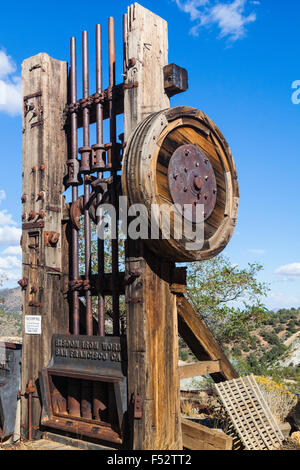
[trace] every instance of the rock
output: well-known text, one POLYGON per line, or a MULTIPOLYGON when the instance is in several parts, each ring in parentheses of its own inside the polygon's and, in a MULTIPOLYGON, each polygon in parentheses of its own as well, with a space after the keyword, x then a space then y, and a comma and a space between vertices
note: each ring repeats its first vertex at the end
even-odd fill
POLYGON ((293 440, 294 441, 299 445, 300 445, 300 432, 297 432, 293 433, 291 437, 293 440))
POLYGON ((300 431, 300 400, 298 397, 298 401, 297 404, 290 412, 287 418, 287 420, 290 424, 292 428, 293 431, 300 431))

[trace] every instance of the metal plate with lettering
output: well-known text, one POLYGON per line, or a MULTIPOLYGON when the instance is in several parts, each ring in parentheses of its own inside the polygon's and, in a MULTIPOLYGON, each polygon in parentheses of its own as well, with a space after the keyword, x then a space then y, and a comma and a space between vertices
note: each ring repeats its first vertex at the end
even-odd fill
POLYGON ((48 367, 53 368, 62 368, 79 373, 96 375, 121 376, 125 376, 127 363, 126 352, 126 342, 125 338, 106 336, 107 337, 87 336, 53 335, 52 340, 52 360, 48 367))

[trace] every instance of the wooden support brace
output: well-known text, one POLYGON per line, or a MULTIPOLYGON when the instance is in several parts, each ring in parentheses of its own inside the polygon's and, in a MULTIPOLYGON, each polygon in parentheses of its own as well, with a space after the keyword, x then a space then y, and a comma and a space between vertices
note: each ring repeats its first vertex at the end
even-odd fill
POLYGON ((218 361, 201 361, 197 363, 189 365, 181 366, 179 368, 179 373, 180 379, 182 379, 196 377, 205 375, 209 375, 213 374, 218 373, 221 371, 220 366, 220 361, 216 360, 218 361))
POLYGON ((180 335, 195 355, 200 361, 204 361, 208 360, 219 361, 220 365, 220 371, 218 372, 210 373, 215 382, 220 382, 240 377, 222 350, 220 346, 204 323, 204 322, 200 320, 193 307, 183 295, 177 295, 178 319, 178 330, 180 335))

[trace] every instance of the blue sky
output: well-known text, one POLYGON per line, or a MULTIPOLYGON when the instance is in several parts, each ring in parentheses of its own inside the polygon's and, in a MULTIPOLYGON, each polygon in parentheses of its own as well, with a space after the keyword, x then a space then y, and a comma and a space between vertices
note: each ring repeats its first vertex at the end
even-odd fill
MULTIPOLYGON (((265 269, 260 278, 271 284, 271 291, 266 302, 269 308, 300 307, 300 251, 299 188, 300 160, 299 156, 300 138, 300 105, 292 103, 292 83, 300 78, 298 46, 300 39, 299 17, 300 5, 297 1, 276 2, 271 0, 252 1, 248 0, 165 0, 155 1, 143 0, 142 4, 167 20, 169 27, 169 61, 189 69, 189 89, 186 93, 173 98, 172 106, 184 104, 200 108, 216 122, 230 144, 237 166, 241 194, 238 223, 234 236, 224 254, 229 256, 233 264, 244 266, 249 262, 260 261, 265 269)), ((12 3, 7 2, 1 6, 0 29, 0 135, 1 139, 0 204, 0 270, 11 278, 6 286, 14 286, 21 275, 21 253, 19 248, 21 208, 21 154, 22 150, 21 113, 21 64, 24 59, 43 51, 57 59, 69 60, 69 37, 76 35, 80 44, 82 30, 86 29, 90 32, 91 54, 93 50, 95 23, 102 23, 105 35, 104 50, 107 50, 107 17, 114 16, 116 20, 117 58, 117 80, 122 81, 122 16, 128 4, 126 0, 114 0, 110 2, 88 1, 34 1, 22 2, 18 0, 12 3)))

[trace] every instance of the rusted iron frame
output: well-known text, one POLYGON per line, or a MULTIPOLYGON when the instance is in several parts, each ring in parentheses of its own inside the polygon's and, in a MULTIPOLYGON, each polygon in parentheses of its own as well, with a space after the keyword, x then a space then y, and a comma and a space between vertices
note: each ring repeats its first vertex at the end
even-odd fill
MULTIPOLYGON (((91 272, 91 222, 88 209, 88 206, 90 198, 90 186, 88 178, 85 176, 84 187, 84 231, 85 253, 85 277, 88 282, 91 272)), ((89 95, 89 81, 88 58, 88 35, 87 31, 83 31, 82 36, 82 49, 83 71, 82 80, 83 78, 83 98, 87 98, 89 95)), ((87 158, 91 155, 89 126, 89 109, 87 108, 83 110, 83 147, 85 151, 81 155, 87 157, 86 163, 90 166, 90 158, 87 158)), ((86 298, 86 334, 93 336, 93 331, 92 299, 90 290, 86 290, 85 300, 86 298)))
MULTIPOLYGON (((70 80, 70 101, 72 105, 77 102, 77 71, 76 48, 76 40, 73 36, 71 39, 71 57, 70 80)), ((71 249, 72 257, 71 263, 72 275, 72 282, 78 282, 79 276, 79 241, 78 230, 76 226, 72 223, 72 245, 71 249)), ((80 404, 79 399, 80 390, 77 384, 70 380, 68 381, 67 404, 71 416, 80 416, 80 404)), ((74 173, 76 171, 76 165, 74 165, 78 158, 78 124, 77 113, 73 112, 71 115, 71 158, 73 162, 74 173)), ((72 329, 74 335, 80 335, 79 297, 79 293, 74 290, 72 293, 72 329)), ((78 186, 74 183, 72 186, 72 205, 77 204, 78 198, 78 186)), ((79 171, 79 162, 77 168, 79 171)), ((76 175, 75 179, 72 181, 76 181, 76 175)))
MULTIPOLYGON (((76 40, 73 36, 71 39, 71 56, 70 79, 70 100, 72 104, 76 103, 77 97, 77 78, 76 55, 76 40)), ((72 279, 75 283, 79 278, 79 255, 78 232, 77 228, 72 224, 72 279)), ((76 112, 71 113, 71 160, 77 160, 78 154, 78 141, 77 118, 76 112)), ((79 335, 79 296, 77 291, 73 291, 72 296, 72 327, 74 335, 79 335)), ((76 203, 78 199, 78 186, 74 184, 72 187, 72 204, 76 203)))
MULTIPOLYGON (((97 237, 98 274, 101 291, 98 292, 98 336, 105 336, 105 309, 104 286, 104 241, 97 237)), ((103 88, 102 67, 102 29, 100 24, 96 24, 96 92, 100 94, 103 88)), ((96 118, 97 140, 97 147, 103 147, 103 103, 98 103, 96 107, 96 118)), ((97 206, 100 213, 97 218, 97 225, 101 221, 103 213, 100 207, 102 196, 98 190, 97 199, 97 206)), ((97 174, 98 179, 103 179, 103 171, 98 171, 97 174)), ((104 153, 101 149, 102 155, 102 163, 105 167, 105 162, 103 159, 104 153)))
MULTIPOLYGON (((69 427, 68 430, 74 432, 74 428, 83 426, 82 431, 77 434, 92 436, 99 439, 107 440, 111 442, 122 443, 121 434, 121 422, 117 423, 115 414, 110 416, 110 422, 102 421, 91 415, 85 416, 82 413, 82 408, 77 410, 77 416, 75 413, 71 414, 68 408, 69 415, 54 411, 52 398, 55 388, 58 395, 60 395, 59 391, 54 385, 52 377, 55 376, 67 378, 69 382, 71 381, 75 382, 79 380, 81 384, 81 394, 84 383, 87 388, 91 382, 90 388, 94 391, 101 389, 105 384, 109 384, 109 391, 113 385, 119 382, 119 378, 103 375, 103 377, 88 374, 88 378, 90 378, 92 382, 87 380, 87 374, 68 370, 68 372, 54 369, 48 369, 47 379, 48 385, 47 390, 50 407, 50 414, 51 428, 56 421, 56 427, 59 429, 64 429, 63 425, 66 421, 64 420, 74 420, 73 423, 74 427, 69 427), (118 430, 112 428, 113 424, 117 424, 118 430), (62 421, 58 419, 62 417, 62 421)), ((93 400, 93 406, 98 404, 98 400, 93 400)), ((74 389, 79 390, 79 387, 75 385, 74 389)), ((41 423, 47 425, 46 421, 41 423)), ((81 398, 77 397, 79 402, 81 398)), ((108 400, 112 400, 111 396, 108 400)), ((68 422, 67 424, 69 425, 72 423, 68 422)))
POLYGON ((120 335, 120 328, 119 321, 120 317, 119 310, 119 291, 118 287, 119 269, 119 248, 118 225, 118 205, 117 182, 117 169, 119 166, 119 157, 116 144, 116 124, 115 103, 113 91, 115 84, 115 26, 113 17, 109 17, 108 23, 109 33, 109 86, 112 91, 112 98, 109 104, 110 126, 111 157, 113 182, 111 195, 112 203, 116 210, 116 221, 115 238, 111 240, 112 252, 112 268, 113 288, 112 293, 113 327, 113 333, 116 337, 120 335))
MULTIPOLYGON (((90 185, 88 177, 85 174, 84 183, 84 239, 85 261, 85 280, 89 282, 91 273, 91 220, 89 214, 88 206, 90 198, 90 185)), ((90 148, 89 117, 89 109, 87 108, 83 110, 83 148, 81 149, 82 159, 82 168, 84 173, 89 173, 91 169, 91 157, 92 149, 90 148)), ((83 98, 88 98, 89 94, 89 67, 88 44, 88 35, 87 31, 83 31, 82 36, 82 72, 83 98)), ((91 382, 86 380, 81 380, 81 416, 88 419, 92 417, 92 389, 91 382)), ((86 311, 86 334, 92 336, 93 334, 93 323, 92 300, 91 291, 88 287, 85 291, 86 311)))

